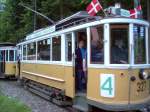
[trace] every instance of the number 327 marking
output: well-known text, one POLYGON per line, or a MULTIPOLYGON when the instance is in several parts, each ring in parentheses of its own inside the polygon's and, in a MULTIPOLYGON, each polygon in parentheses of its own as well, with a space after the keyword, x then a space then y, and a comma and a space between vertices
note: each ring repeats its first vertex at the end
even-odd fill
POLYGON ((140 81, 142 82, 138 82, 137 85, 137 92, 142 92, 146 90, 146 81, 140 81))

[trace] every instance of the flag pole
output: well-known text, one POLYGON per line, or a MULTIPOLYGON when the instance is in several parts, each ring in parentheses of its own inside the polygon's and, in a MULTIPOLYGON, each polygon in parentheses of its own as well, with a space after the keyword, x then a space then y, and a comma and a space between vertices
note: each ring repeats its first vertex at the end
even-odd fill
POLYGON ((105 12, 103 8, 102 9, 102 10, 105 16, 108 17, 107 13, 105 12))
MULTIPOLYGON (((108 17, 107 13, 105 12, 102 6, 101 5, 102 9, 102 10, 105 16, 108 17)), ((100 5, 100 2, 101 1, 97 0, 99 3, 100 5)))

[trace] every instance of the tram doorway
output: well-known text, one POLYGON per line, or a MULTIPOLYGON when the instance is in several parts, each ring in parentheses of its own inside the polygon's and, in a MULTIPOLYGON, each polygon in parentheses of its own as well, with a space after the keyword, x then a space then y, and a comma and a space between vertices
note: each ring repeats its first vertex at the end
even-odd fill
POLYGON ((0 51, 0 75, 4 74, 5 72, 5 51, 0 51))
POLYGON ((81 30, 77 31, 75 33, 75 38, 76 36, 75 41, 75 83, 76 93, 83 92, 81 93, 86 93, 87 89, 87 33, 86 29, 81 30))

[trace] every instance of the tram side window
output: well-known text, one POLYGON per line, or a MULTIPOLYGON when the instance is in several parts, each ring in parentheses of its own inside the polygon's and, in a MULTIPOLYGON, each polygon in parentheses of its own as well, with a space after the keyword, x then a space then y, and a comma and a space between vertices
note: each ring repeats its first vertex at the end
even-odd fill
POLYGON ((9 53, 9 61, 14 61, 14 50, 10 50, 9 53))
POLYGON ((66 61, 72 61, 72 35, 71 34, 67 34, 65 39, 65 43, 66 47, 65 46, 66 51, 65 52, 66 56, 65 57, 66 61))
POLYGON ((52 60, 55 61, 61 61, 61 36, 57 36, 59 37, 53 37, 52 40, 52 60))
POLYGON ((146 39, 145 34, 145 27, 140 25, 134 25, 134 54, 135 58, 134 56, 135 62, 135 64, 145 64, 146 62, 146 47, 145 44, 146 46, 145 39, 146 39))
POLYGON ((27 49, 25 44, 24 46, 23 44, 23 60, 26 60, 27 58, 26 49, 27 49))
POLYGON ((33 43, 27 44, 27 60, 36 60, 36 43, 34 41, 33 43))
POLYGON ((104 45, 103 41, 104 37, 103 29, 103 25, 95 27, 93 27, 91 29, 91 64, 104 64, 104 45))
POLYGON ((46 40, 42 40, 38 42, 38 47, 37 56, 38 60, 42 60, 46 61, 50 60, 50 46, 51 42, 50 39, 44 39, 46 40))
POLYGON ((129 43, 128 39, 129 41, 129 35, 128 33, 129 29, 129 25, 122 25, 117 24, 113 25, 110 25, 110 38, 111 42, 110 40, 111 47, 110 45, 111 55, 111 64, 127 64, 129 63, 128 58, 129 43))

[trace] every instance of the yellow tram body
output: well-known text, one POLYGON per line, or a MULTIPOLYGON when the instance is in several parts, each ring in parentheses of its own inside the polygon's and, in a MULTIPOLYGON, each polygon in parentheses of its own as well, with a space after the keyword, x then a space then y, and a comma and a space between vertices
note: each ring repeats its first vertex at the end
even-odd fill
MULTIPOLYGON (((88 88, 87 96, 90 101, 91 104, 94 104, 98 106, 99 107, 103 107, 103 105, 108 105, 107 108, 109 110, 119 108, 122 110, 124 108, 129 108, 134 110, 134 109, 138 108, 142 108, 143 107, 142 103, 143 104, 149 103, 150 97, 149 92, 150 94, 150 89, 149 80, 142 81, 139 77, 139 69, 131 70, 113 69, 90 69, 89 72, 89 77, 88 84, 89 90, 88 88), (100 97, 99 89, 99 84, 100 80, 99 79, 99 75, 92 75, 95 74, 102 74, 100 73, 105 74, 103 73, 109 74, 107 73, 114 74, 115 74, 116 87, 115 89, 116 97, 112 99, 104 98, 105 97, 100 97), (131 79, 131 77, 135 77, 136 79, 136 81, 132 82, 131 79), (138 85, 139 83, 143 85, 138 85), (94 91, 96 92, 91 92, 94 91), (144 85, 144 89, 143 87, 144 85), (119 101, 119 105, 118 103, 119 101), (101 104, 98 104, 99 103, 101 104)), ((145 70, 150 72, 150 69, 145 70)))
POLYGON ((17 50, 14 44, 10 43, 1 43, 0 46, 1 59, 0 61, 1 63, 0 68, 1 66, 0 71, 1 77, 7 77, 5 78, 15 77, 16 71, 16 56, 17 50))
MULTIPOLYGON (((134 65, 133 39, 134 37, 133 33, 133 28, 134 24, 138 24, 143 25, 146 29, 144 35, 146 32, 146 38, 148 41, 148 30, 149 25, 146 21, 127 18, 111 18, 101 19, 101 18, 93 20, 95 18, 90 17, 92 21, 87 22, 82 24, 79 23, 75 26, 71 26, 64 28, 66 29, 61 29, 60 26, 71 19, 76 15, 70 17, 57 23, 58 27, 57 31, 53 31, 53 25, 52 29, 46 28, 48 29, 42 29, 35 32, 27 37, 27 40, 17 45, 21 51, 20 55, 21 59, 20 64, 20 73, 18 73, 21 80, 25 82, 31 81, 54 88, 61 90, 59 91, 64 91, 64 95, 70 98, 74 101, 79 95, 76 90, 76 83, 75 79, 76 75, 75 73, 74 58, 75 58, 74 54, 76 46, 76 39, 78 38, 75 33, 76 32, 84 28, 87 35, 86 40, 87 38, 87 52, 90 52, 87 55, 87 89, 84 95, 85 101, 88 106, 96 107, 107 110, 115 111, 138 110, 142 109, 147 107, 147 106, 150 101, 150 67, 148 49, 148 42, 146 41, 146 60, 145 64, 140 64, 134 65), (128 24, 125 26, 119 26, 120 27, 125 28, 127 27, 129 42, 129 54, 128 52, 129 59, 129 63, 124 65, 125 64, 111 64, 111 58, 110 60, 111 53, 106 52, 111 50, 110 43, 110 31, 111 25, 115 24, 119 25, 122 24, 128 24), (90 56, 91 48, 90 42, 91 34, 90 28, 94 26, 98 26, 99 25, 105 25, 101 28, 104 28, 104 51, 105 49, 104 56, 104 63, 100 64, 91 64, 91 54, 90 56), (38 60, 39 55, 37 50, 33 50, 32 48, 38 49, 39 48, 35 45, 39 45, 47 43, 52 47, 51 43, 47 39, 47 42, 43 41, 43 42, 40 41, 52 37, 58 36, 57 39, 61 37, 61 43, 62 41, 61 48, 61 61, 52 61, 52 59, 45 61, 38 60), (65 61, 65 55, 67 55, 65 47, 65 39, 64 41, 65 35, 71 32, 72 43, 71 52, 72 61, 68 62, 65 61), (31 49, 32 53, 27 50, 31 49), (30 44, 34 42, 36 44, 30 44), (44 32, 42 35, 42 31, 44 32)), ((144 27, 140 27, 142 33, 144 27)), ((118 28, 118 26, 114 26, 112 28, 118 28)), ((53 49, 50 53, 52 57, 53 49)), ((76 16, 79 18, 82 16, 76 16)))
POLYGON ((5 67, 5 74, 9 77, 10 76, 14 76, 16 73, 16 62, 6 62, 5 67))

